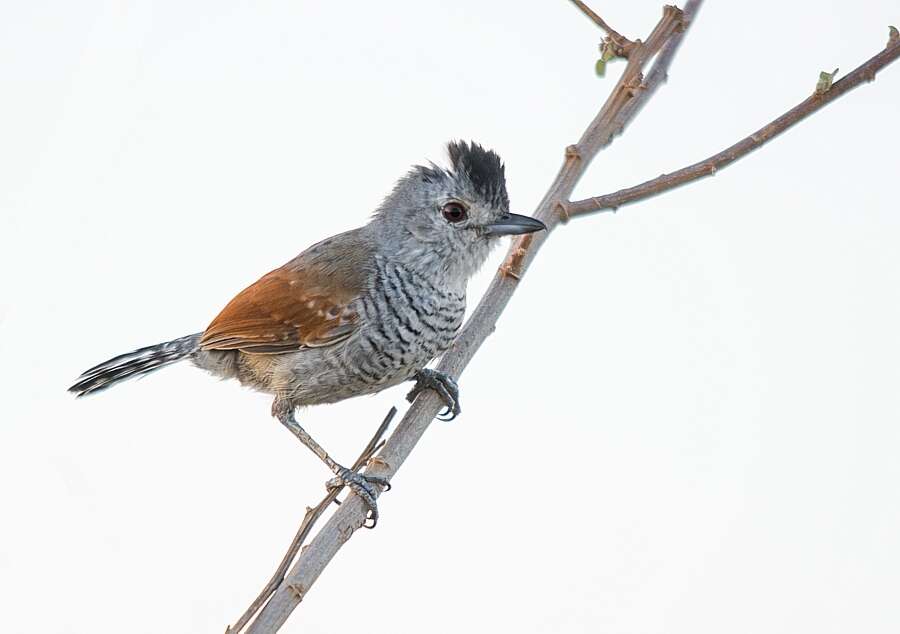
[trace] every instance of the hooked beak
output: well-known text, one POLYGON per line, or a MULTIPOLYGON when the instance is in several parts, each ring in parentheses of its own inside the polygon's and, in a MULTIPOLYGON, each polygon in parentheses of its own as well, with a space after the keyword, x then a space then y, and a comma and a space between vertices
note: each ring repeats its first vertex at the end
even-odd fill
POLYGON ((483 226, 483 231, 484 235, 495 236, 516 235, 530 233, 541 230, 547 230, 545 224, 539 220, 528 216, 510 213, 496 222, 483 226))

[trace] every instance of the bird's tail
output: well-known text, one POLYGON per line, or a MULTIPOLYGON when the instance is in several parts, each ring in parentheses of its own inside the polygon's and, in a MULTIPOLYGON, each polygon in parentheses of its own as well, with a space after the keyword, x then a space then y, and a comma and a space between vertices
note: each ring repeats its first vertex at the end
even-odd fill
POLYGON ((117 356, 87 370, 80 376, 77 382, 67 390, 79 397, 100 391, 127 379, 142 376, 190 356, 199 349, 199 343, 202 332, 152 346, 142 348, 117 356))

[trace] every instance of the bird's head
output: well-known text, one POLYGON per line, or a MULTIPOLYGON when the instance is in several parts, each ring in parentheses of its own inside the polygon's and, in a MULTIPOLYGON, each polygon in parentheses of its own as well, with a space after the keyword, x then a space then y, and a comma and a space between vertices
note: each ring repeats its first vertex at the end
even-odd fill
POLYGON ((400 259, 411 265, 444 272, 450 277, 463 282, 481 266, 492 248, 502 236, 529 233, 547 228, 542 222, 530 217, 510 213, 503 163, 497 154, 475 143, 453 141, 448 144, 450 167, 446 169, 435 165, 414 167, 397 185, 378 210, 370 226, 377 232, 381 248, 389 255, 400 259))

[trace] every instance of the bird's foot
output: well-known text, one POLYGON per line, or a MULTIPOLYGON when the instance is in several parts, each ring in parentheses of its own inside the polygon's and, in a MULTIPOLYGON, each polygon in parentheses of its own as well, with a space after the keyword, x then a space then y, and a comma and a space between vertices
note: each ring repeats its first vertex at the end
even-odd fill
POLYGON ((412 403, 422 390, 431 389, 436 391, 446 405, 445 409, 436 416, 441 420, 448 421, 452 420, 462 412, 459 401, 459 388, 455 380, 443 373, 429 369, 423 369, 416 373, 416 384, 407 396, 407 400, 412 403))
POLYGON ((335 464, 334 470, 336 477, 327 482, 326 486, 329 490, 346 486, 362 498, 369 510, 365 526, 367 528, 374 528, 378 520, 378 511, 376 498, 377 494, 374 485, 383 486, 385 491, 390 490, 391 486, 386 478, 359 473, 335 464))

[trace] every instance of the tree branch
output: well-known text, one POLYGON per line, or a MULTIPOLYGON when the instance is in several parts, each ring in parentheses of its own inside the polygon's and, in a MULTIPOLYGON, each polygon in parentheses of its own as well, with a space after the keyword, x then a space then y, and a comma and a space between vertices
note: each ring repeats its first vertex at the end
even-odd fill
MULTIPOLYGON (((577 144, 567 148, 564 164, 534 214, 548 225, 548 231, 530 235, 515 241, 491 285, 452 347, 442 358, 437 370, 458 378, 486 338, 493 332, 497 320, 517 288, 518 281, 550 232, 561 221, 560 211, 592 159, 637 112, 651 92, 641 90, 643 66, 664 47, 684 37, 683 12, 674 7, 666 7, 659 23, 645 42, 635 44, 622 75, 606 101, 577 144), (624 107, 632 109, 628 118, 621 115, 624 107)), ((276 632, 287 619, 340 548, 365 521, 366 507, 357 495, 351 494, 301 553, 288 575, 247 631, 252 634, 276 632)), ((438 395, 430 390, 419 395, 366 472, 390 479, 402 465, 443 405, 438 395)), ((690 16, 703 0, 689 0, 684 11, 690 16)), ((664 75, 674 53, 673 49, 660 71, 664 75)))
MULTIPOLYGON (((553 229, 571 217, 631 202, 711 173, 741 157, 864 81, 874 79, 875 73, 900 55, 900 43, 893 30, 887 48, 838 82, 819 91, 790 111, 744 140, 705 161, 628 189, 583 201, 567 202, 576 184, 595 155, 604 147, 631 121, 664 81, 678 47, 702 0, 688 0, 683 13, 674 7, 666 7, 662 18, 645 42, 634 40, 625 70, 605 103, 577 143, 566 148, 564 163, 534 214, 548 225, 548 231, 521 237, 514 242, 490 286, 452 348, 441 360, 437 369, 457 378, 490 334, 517 287, 520 279, 553 229), (656 59, 645 81, 642 69, 655 55, 656 59)), ((365 521, 366 507, 355 494, 351 494, 305 549, 247 632, 270 633, 278 630, 340 548, 365 521)), ((441 398, 427 390, 418 397, 366 472, 389 478, 397 472, 442 406, 441 398)), ((580 1, 572 1, 613 37, 621 37, 580 1)))
POLYGON ((622 205, 649 197, 700 178, 713 175, 719 170, 756 149, 844 94, 866 82, 873 81, 877 72, 900 57, 900 38, 890 38, 886 48, 822 92, 816 92, 799 104, 749 136, 711 157, 676 171, 612 193, 568 203, 566 207, 567 216, 572 217, 605 210, 615 210, 622 205))

